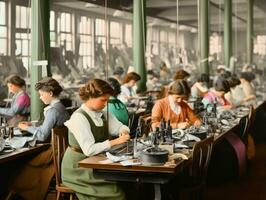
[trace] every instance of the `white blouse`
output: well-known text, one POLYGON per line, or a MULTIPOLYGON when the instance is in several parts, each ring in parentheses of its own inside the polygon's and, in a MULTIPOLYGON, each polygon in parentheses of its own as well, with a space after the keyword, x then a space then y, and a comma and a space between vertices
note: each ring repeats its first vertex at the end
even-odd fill
POLYGON ((132 97, 136 96, 136 89, 135 87, 129 88, 125 85, 121 85, 121 93, 118 95, 118 99, 124 103, 127 103, 128 99, 127 101, 127 97, 132 97))
MULTIPOLYGON (((91 126, 86 117, 82 114, 78 112, 74 112, 69 120, 65 122, 65 124, 72 133, 79 144, 83 152, 86 156, 92 156, 100 153, 107 150, 111 148, 109 140, 103 141, 104 142, 95 143, 95 140, 91 130, 91 126)), ((122 131, 124 130, 129 132, 129 128, 116 119, 110 112, 108 115, 108 122, 109 134, 113 135, 117 135, 122 131)), ((103 125, 103 121, 101 117, 103 114, 107 120, 107 111, 97 112, 90 109, 84 104, 82 104, 81 107, 91 118, 95 124, 97 126, 101 126, 103 125)))

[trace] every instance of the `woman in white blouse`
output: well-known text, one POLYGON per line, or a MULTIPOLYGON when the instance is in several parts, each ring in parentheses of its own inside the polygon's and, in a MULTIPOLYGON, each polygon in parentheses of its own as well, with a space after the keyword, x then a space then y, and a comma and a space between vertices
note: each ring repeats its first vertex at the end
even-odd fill
POLYGON ((121 86, 121 92, 119 96, 118 94, 118 99, 122 101, 123 103, 127 103, 136 96, 136 88, 135 88, 137 81, 138 81, 142 78, 138 74, 134 72, 127 73, 124 79, 123 84, 121 86))
POLYGON ((100 153, 109 150, 112 146, 124 143, 129 140, 129 129, 110 114, 107 117, 107 112, 103 110, 107 104, 109 97, 113 95, 114 92, 111 86, 106 82, 100 79, 93 79, 87 83, 84 87, 80 88, 79 95, 84 102, 84 103, 71 117, 65 124, 69 130, 69 146, 64 156, 62 164, 62 178, 64 184, 75 191, 79 199, 86 199, 90 198, 95 199, 125 199, 125 196, 122 190, 113 182, 109 182, 99 179, 94 179, 92 170, 88 169, 83 169, 78 167, 78 162, 86 158, 100 153), (119 137, 115 139, 109 139, 109 135, 119 135, 119 137))

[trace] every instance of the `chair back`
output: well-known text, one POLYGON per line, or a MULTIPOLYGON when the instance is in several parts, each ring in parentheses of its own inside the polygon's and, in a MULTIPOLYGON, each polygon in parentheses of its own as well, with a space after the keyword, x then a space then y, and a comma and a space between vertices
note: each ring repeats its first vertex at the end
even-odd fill
POLYGON ((150 132, 152 131, 151 124, 151 114, 145 114, 147 115, 140 116, 139 121, 140 119, 141 129, 141 133, 143 137, 147 137, 150 132))
POLYGON ((251 124, 252 124, 254 120, 254 116, 255 110, 253 106, 251 105, 249 110, 249 114, 245 117, 241 119, 244 120, 244 125, 242 133, 241 138, 244 142, 246 145, 247 141, 248 133, 250 130, 251 124))
POLYGON ((209 165, 212 152, 213 143, 214 137, 212 136, 210 137, 209 137, 196 143, 193 148, 192 155, 192 169, 191 173, 193 181, 195 181, 195 183, 201 183, 205 184, 207 175, 208 167, 209 165))
POLYGON ((63 127, 59 128, 53 128, 52 131, 52 137, 51 139, 52 143, 53 159, 55 170, 56 184, 58 187, 62 183, 61 176, 61 165, 62 159, 66 150, 68 146, 68 131, 67 127, 63 127))

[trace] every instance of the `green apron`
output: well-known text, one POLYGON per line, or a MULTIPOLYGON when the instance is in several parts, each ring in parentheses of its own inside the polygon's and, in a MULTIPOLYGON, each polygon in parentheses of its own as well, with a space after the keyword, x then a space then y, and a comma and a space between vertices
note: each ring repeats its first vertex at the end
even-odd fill
MULTIPOLYGON (((122 200, 126 198, 122 190, 118 187, 116 183, 99 179, 94 178, 92 169, 87 169, 78 167, 78 162, 86 158, 86 156, 82 153, 75 151, 69 147, 68 147, 65 153, 62 163, 62 178, 63 184, 74 190, 79 200, 109 199, 118 200, 122 200)), ((91 126, 91 130, 95 139, 95 143, 102 142, 108 139, 109 135, 108 134, 107 121, 103 118, 103 126, 101 127, 96 126, 93 121, 87 113, 84 110, 80 109, 76 111, 84 115, 87 119, 91 126)), ((80 146, 71 132, 69 132, 69 146, 81 149, 80 146)))

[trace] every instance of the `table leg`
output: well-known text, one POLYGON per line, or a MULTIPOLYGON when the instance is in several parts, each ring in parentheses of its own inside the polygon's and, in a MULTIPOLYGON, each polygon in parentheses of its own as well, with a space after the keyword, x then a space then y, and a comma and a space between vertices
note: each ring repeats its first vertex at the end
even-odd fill
POLYGON ((161 200, 161 191, 160 184, 156 184, 155 182, 154 187, 154 192, 155 194, 154 199, 157 200, 161 200))

